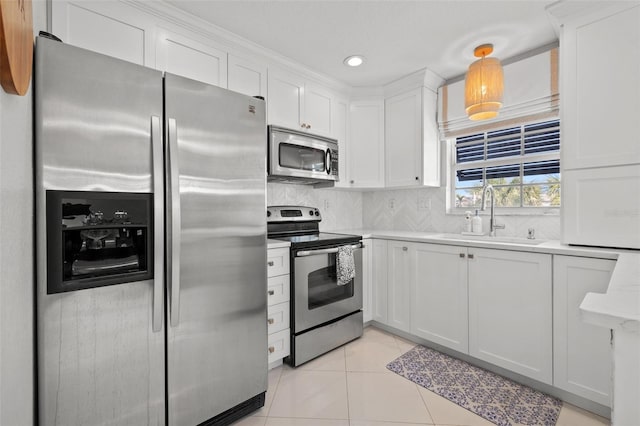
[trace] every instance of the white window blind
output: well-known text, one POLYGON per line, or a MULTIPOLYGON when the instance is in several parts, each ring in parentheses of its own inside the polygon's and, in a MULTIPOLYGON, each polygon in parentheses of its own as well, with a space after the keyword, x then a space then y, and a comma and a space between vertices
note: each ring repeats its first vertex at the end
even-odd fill
POLYGON ((458 208, 480 208, 481 188, 486 184, 493 184, 496 194, 496 205, 500 207, 518 208, 527 207, 560 207, 560 124, 558 119, 461 136, 455 139, 455 158, 452 171, 454 206, 458 208))

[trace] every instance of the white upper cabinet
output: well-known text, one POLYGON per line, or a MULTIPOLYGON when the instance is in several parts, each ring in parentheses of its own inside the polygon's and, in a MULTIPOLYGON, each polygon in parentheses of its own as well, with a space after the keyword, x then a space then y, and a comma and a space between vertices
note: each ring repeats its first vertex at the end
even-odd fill
POLYGON ((288 128, 302 130, 307 130, 303 127, 304 105, 303 99, 304 93, 304 81, 301 77, 281 71, 275 71, 270 69, 268 73, 268 93, 267 97, 268 115, 268 124, 272 124, 288 128))
POLYGON ((144 48, 152 43, 153 26, 148 18, 136 10, 121 3, 112 2, 54 1, 51 8, 52 24, 52 32, 66 43, 96 52, 138 64, 148 66, 153 64, 153 58, 149 56, 151 52, 144 48))
POLYGON ((349 103, 347 99, 336 98, 332 112, 333 117, 332 136, 334 138, 338 141, 338 164, 339 180, 335 185, 336 187, 343 188, 349 187, 349 171, 347 165, 348 147, 349 143, 348 138, 348 127, 349 103))
POLYGON ((636 2, 604 2, 588 7, 587 11, 563 10, 564 2, 557 2, 559 10, 551 9, 551 14, 557 16, 561 26, 560 48, 562 138, 561 151, 562 192, 562 243, 629 248, 640 248, 640 199, 637 195, 640 188, 640 145, 637 140, 640 133, 640 39, 640 5, 636 2))
POLYGON ((346 151, 348 175, 345 185, 352 188, 379 188, 384 186, 384 102, 376 100, 370 101, 352 101, 349 108, 349 137, 346 151))
POLYGON ((267 91, 267 66, 232 54, 228 54, 228 89, 250 96, 259 96, 266 97, 267 91))
POLYGON ((422 91, 422 111, 423 115, 422 126, 422 184, 426 186, 440 187, 441 183, 441 152, 440 147, 441 145, 437 121, 437 92, 431 90, 423 86, 422 91))
POLYGON ((385 187, 397 187, 416 186, 421 184, 422 150, 422 96, 421 89, 416 89, 409 92, 386 99, 385 106, 385 187))
POLYGON ((268 95, 267 99, 269 123, 280 126, 329 137, 333 137, 333 112, 335 97, 330 91, 320 86, 308 82, 302 77, 280 70, 274 70, 270 69, 268 75, 268 95))
POLYGON ((436 119, 437 97, 436 93, 424 87, 420 87, 404 93, 385 99, 385 187, 434 186, 440 186, 440 157, 438 133, 436 119))
POLYGON ((327 136, 333 136, 333 117, 332 110, 334 106, 334 96, 328 91, 319 86, 311 84, 306 84, 304 94, 304 123, 308 132, 327 136))
POLYGON ((193 39, 182 34, 175 33, 163 28, 158 28, 157 32, 156 53, 156 68, 160 70, 224 88, 227 88, 227 53, 212 46, 193 39))
POLYGON ((640 163, 640 145, 637 138, 640 133, 640 52, 640 5, 629 2, 622 11, 619 4, 590 14, 568 19, 564 22, 561 38, 562 108, 562 166, 564 170, 634 164, 640 163))
POLYGON ((640 164, 627 166, 572 170, 564 171, 562 175, 562 223, 563 243, 573 244, 640 249, 640 191, 640 164))

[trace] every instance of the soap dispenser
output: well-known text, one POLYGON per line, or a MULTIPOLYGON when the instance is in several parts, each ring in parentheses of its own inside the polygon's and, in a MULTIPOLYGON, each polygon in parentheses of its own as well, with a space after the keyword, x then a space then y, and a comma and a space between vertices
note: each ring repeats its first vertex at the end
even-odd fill
POLYGON ((464 232, 468 233, 472 232, 472 218, 471 211, 466 211, 465 213, 464 232))
POLYGON ((472 219, 472 232, 475 233, 480 234, 483 232, 482 223, 482 219, 479 214, 479 210, 477 208, 475 211, 475 215, 472 219))

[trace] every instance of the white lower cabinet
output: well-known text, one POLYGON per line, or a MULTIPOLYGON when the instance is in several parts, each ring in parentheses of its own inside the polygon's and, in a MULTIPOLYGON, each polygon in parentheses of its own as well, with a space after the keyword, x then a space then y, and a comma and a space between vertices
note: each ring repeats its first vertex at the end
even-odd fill
POLYGON ((387 303, 388 299, 387 270, 388 257, 387 246, 387 240, 373 239, 371 244, 372 248, 371 259, 372 259, 371 272, 371 283, 372 295, 371 299, 372 307, 372 319, 383 324, 387 324, 387 303))
POLYGON ((410 284, 413 278, 413 248, 414 244, 402 241, 388 241, 387 251, 388 249, 387 312, 387 324, 402 331, 410 332, 411 328, 411 313, 410 284))
POLYGON ((268 361, 270 368, 278 365, 282 359, 290 354, 290 273, 289 248, 275 248, 267 250, 267 305, 268 361))
POLYGON ((487 249, 468 248, 469 318, 469 354, 477 358, 548 384, 552 384, 552 268, 551 255, 535 253, 487 249))
POLYGON ((387 240, 372 239, 366 241, 372 250, 365 263, 370 272, 372 320, 547 384, 606 406, 611 406, 611 352, 610 331, 582 322, 579 306, 587 292, 605 293, 616 261, 611 260, 539 253, 387 240))
POLYGON ((412 244, 413 254, 414 279, 411 284, 411 333, 415 335, 463 353, 468 353, 468 301, 467 278, 467 247, 430 244, 412 244))
POLYGON ((278 363, 290 354, 290 330, 287 329, 268 335, 268 362, 271 367, 275 367, 274 363, 278 363))
POLYGON ((554 283, 553 295, 554 317, 554 386, 607 406, 611 406, 611 367, 612 361, 610 339, 610 330, 582 322, 579 307, 587 292, 605 293, 615 264, 614 260, 597 259, 554 255, 553 277, 554 283))
POLYGON ((362 294, 363 300, 363 305, 362 309, 363 313, 363 323, 370 322, 373 318, 372 311, 372 280, 373 254, 372 239, 363 239, 363 250, 362 248, 363 260, 362 276, 363 288, 362 294))

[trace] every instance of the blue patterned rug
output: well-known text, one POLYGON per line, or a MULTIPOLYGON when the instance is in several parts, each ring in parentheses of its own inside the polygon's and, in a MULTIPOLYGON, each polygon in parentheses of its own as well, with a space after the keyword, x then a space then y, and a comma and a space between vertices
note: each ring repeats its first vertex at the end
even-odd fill
POLYGON ((387 369, 407 379, 500 426, 519 425, 531 425, 554 426, 562 407, 562 401, 512 381, 493 373, 423 346, 417 346, 387 365, 387 369))

